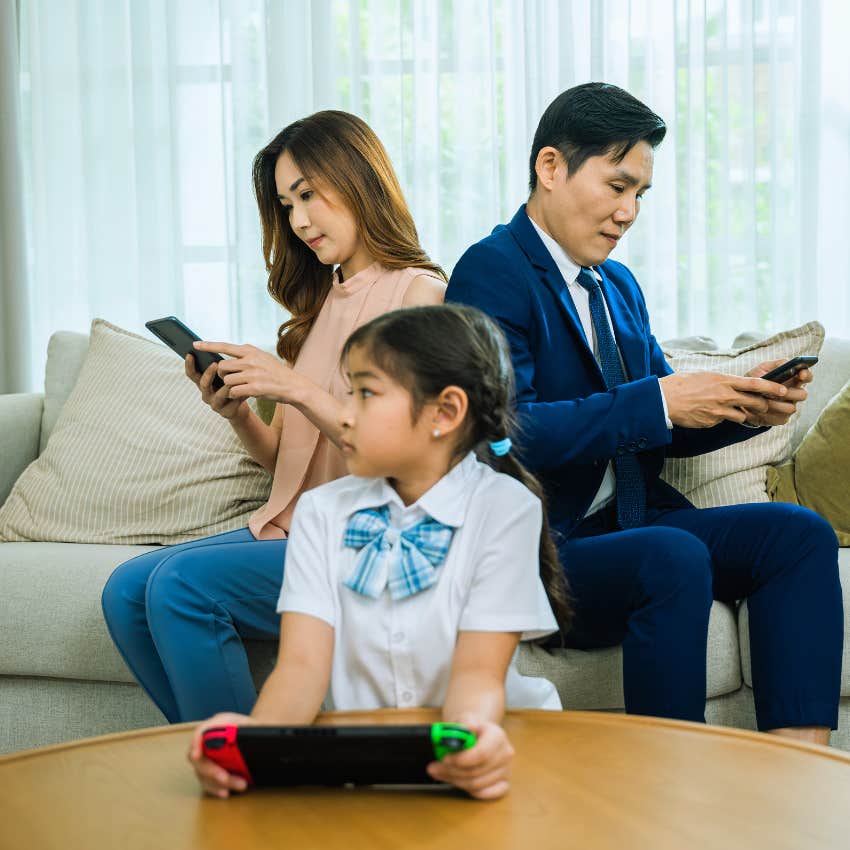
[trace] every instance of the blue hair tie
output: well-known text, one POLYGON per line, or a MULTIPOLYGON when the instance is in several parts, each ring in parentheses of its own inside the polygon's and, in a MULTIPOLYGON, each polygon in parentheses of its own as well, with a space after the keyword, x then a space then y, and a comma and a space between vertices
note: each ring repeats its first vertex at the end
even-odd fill
POLYGON ((512 446, 511 438, 507 437, 497 442, 490 442, 489 447, 492 453, 497 456, 503 456, 509 453, 512 446))

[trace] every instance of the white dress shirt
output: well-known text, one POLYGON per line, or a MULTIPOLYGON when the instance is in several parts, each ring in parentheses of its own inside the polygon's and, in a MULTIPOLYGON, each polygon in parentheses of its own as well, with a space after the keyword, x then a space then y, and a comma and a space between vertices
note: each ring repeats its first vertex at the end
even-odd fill
MULTIPOLYGON (((470 453, 416 502, 406 507, 386 480, 348 476, 302 494, 296 507, 286 551, 283 584, 277 611, 298 612, 322 619, 335 629, 330 691, 334 708, 341 710, 444 705, 455 646, 459 631, 521 632, 523 640, 541 637, 558 629, 539 574, 539 545, 542 517, 540 501, 517 480, 493 470, 470 453), (354 570, 359 551, 343 545, 347 518, 360 509, 388 505, 390 528, 396 530, 394 548, 401 546, 398 533, 428 516, 456 529, 444 562, 437 568, 437 581, 429 589, 395 601, 386 589, 377 600, 361 594, 342 584, 354 570)), ((513 658, 506 679, 507 705, 518 708, 561 708, 557 692, 548 680, 519 675, 513 658)))
MULTIPOLYGON (((530 221, 555 262, 566 284, 568 292, 574 302, 585 337, 597 360, 599 359, 598 346, 593 327, 589 304, 590 294, 577 280, 582 268, 571 259, 557 241, 548 234, 529 216, 530 221)), ((589 516, 613 501, 616 493, 616 480, 613 461, 609 461, 599 488, 585 515, 589 516)), ((663 412, 668 429, 672 429, 673 423, 669 418, 666 400, 661 388, 663 412)), ((607 320, 612 329, 612 337, 616 340, 607 303, 603 297, 607 320)), ((620 353, 620 358, 623 374, 629 376, 620 353)), ((595 269, 591 269, 597 280, 601 282, 603 278, 595 269)))

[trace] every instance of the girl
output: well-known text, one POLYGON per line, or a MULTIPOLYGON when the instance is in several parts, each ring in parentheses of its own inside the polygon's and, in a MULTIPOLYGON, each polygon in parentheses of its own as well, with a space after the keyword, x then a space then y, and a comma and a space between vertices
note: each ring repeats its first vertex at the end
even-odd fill
POLYGON ((432 778, 451 783, 482 799, 505 794, 513 751, 499 723, 506 703, 512 707, 561 708, 553 685, 546 680, 521 677, 511 662, 520 639, 536 639, 568 625, 570 610, 563 578, 542 509, 538 486, 510 451, 512 372, 506 342, 494 322, 468 307, 446 306, 395 311, 371 321, 348 338, 343 354, 352 397, 340 420, 341 443, 351 475, 304 494, 296 509, 278 608, 283 613, 278 663, 264 686, 251 716, 219 715, 198 728, 188 755, 205 790, 221 797, 245 789, 245 782, 201 756, 202 731, 220 723, 310 724, 316 716, 328 688, 337 710, 442 705, 443 720, 465 724, 477 734, 476 746, 428 766, 432 778))
POLYGON ((256 697, 242 638, 276 639, 280 622, 275 609, 280 589, 286 540, 299 494, 346 473, 341 444, 340 411, 346 388, 338 366, 342 343, 355 328, 386 311, 403 306, 442 303, 446 274, 425 255, 386 151, 370 128, 353 114, 326 110, 289 125, 256 156, 253 170, 254 186, 260 213, 270 295, 292 315, 279 329, 277 351, 282 360, 252 346, 204 342, 195 347, 232 357, 197 374, 192 356, 186 357, 186 374, 199 386, 202 400, 230 422, 249 454, 274 476, 270 498, 243 529, 141 555, 118 567, 103 591, 103 611, 112 637, 134 675, 170 722, 195 720, 220 710, 250 711, 256 697), (277 402, 273 419, 267 427, 245 402, 252 395, 277 402), (217 392, 210 386, 217 373, 225 383, 217 392))

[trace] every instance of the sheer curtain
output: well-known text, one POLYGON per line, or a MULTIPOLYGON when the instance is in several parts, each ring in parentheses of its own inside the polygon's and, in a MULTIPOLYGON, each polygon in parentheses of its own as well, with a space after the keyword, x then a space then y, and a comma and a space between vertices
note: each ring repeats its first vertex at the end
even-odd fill
POLYGON ((580 82, 600 78, 627 88, 664 117, 670 130, 656 155, 655 178, 638 221, 614 255, 631 266, 644 287, 658 338, 697 333, 712 335, 725 345, 742 329, 772 330, 818 317, 831 333, 850 336, 850 241, 845 234, 850 183, 850 65, 846 53, 850 16, 844 0, 572 0, 180 0, 63 0, 21 0, 21 90, 26 224, 29 238, 29 293, 34 304, 31 359, 39 375, 48 333, 60 328, 85 330, 95 314, 142 333, 147 318, 175 313, 206 337, 271 344, 283 315, 267 297, 250 176, 252 156, 283 125, 320 108, 342 108, 359 114, 378 132, 396 165, 427 251, 450 271, 463 249, 510 216, 526 196, 529 143, 542 110, 558 92, 580 82))
POLYGON ((22 212, 23 199, 22 195, 20 133, 20 109, 17 71, 19 66, 17 17, 15 3, 0 1, 0 393, 27 391, 35 382, 31 375, 29 332, 29 309, 26 264, 25 235, 22 212))

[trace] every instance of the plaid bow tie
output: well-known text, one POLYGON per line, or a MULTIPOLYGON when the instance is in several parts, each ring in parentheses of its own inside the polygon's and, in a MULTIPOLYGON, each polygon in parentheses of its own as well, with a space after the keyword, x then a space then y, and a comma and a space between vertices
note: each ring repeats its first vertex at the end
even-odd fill
POLYGON ((353 590, 371 598, 378 598, 387 585, 394 601, 430 588, 437 580, 436 569, 446 557, 455 529, 428 518, 401 532, 389 527, 389 506, 364 509, 351 514, 346 528, 344 546, 360 550, 354 568, 343 584, 353 590), (400 545, 393 552, 393 546, 400 537, 400 545))

